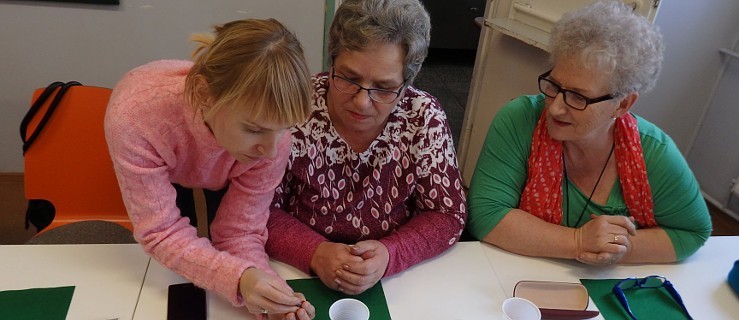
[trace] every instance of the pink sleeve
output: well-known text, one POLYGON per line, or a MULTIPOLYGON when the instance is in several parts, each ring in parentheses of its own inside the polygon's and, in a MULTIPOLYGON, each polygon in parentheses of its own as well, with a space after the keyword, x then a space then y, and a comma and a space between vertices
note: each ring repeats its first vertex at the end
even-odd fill
POLYGON ((384 276, 390 276, 399 273, 416 264, 440 254, 450 248, 458 239, 464 224, 450 215, 439 212, 427 211, 419 214, 391 234, 378 240, 388 249, 390 259, 384 276))
POLYGON ((290 152, 289 136, 287 140, 282 140, 278 157, 274 159, 261 161, 241 175, 232 179, 228 190, 223 198, 211 228, 211 238, 215 247, 252 262, 254 266, 274 275, 278 275, 268 266, 269 258, 265 251, 265 244, 267 240, 267 222, 270 212, 270 204, 274 195, 274 190, 281 180, 285 171, 288 153, 290 152))
POLYGON ((134 227, 134 235, 146 252, 166 267, 193 282, 198 286, 215 292, 227 299, 234 305, 244 304, 238 297, 238 285, 241 273, 252 264, 245 260, 214 248, 206 238, 198 238, 196 229, 190 225, 188 219, 181 217, 179 210, 176 206, 176 192, 169 179, 166 166, 157 156, 151 145, 132 143, 137 139, 122 139, 114 128, 108 131, 106 127, 109 147, 125 204, 134 227))
POLYGON ((277 260, 287 263, 299 269, 307 274, 312 274, 310 268, 310 264, 313 254, 320 243, 328 240, 313 230, 307 225, 290 215, 281 209, 272 207, 267 226, 270 234, 266 247, 266 250, 269 255, 277 260))

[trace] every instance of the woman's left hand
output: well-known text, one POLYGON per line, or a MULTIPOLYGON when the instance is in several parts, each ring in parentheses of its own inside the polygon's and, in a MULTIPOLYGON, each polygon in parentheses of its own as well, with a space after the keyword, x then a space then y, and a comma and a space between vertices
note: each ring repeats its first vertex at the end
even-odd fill
POLYGON ((375 285, 383 276, 387 268, 389 261, 389 253, 386 247, 380 241, 374 240, 359 241, 351 247, 350 253, 362 257, 363 261, 356 263, 348 263, 343 265, 342 269, 336 270, 337 280, 341 282, 341 291, 348 294, 357 294, 361 293, 375 285))
POLYGON ((610 265, 618 262, 624 258, 631 250, 631 244, 630 237, 636 235, 636 228, 631 217, 615 216, 605 216, 591 215, 592 220, 581 227, 578 247, 580 248, 579 254, 577 255, 576 259, 581 262, 592 265, 610 265))
POLYGON ((605 266, 615 264, 621 261, 631 250, 631 244, 630 237, 620 235, 615 237, 619 243, 612 243, 610 244, 619 246, 619 249, 615 252, 581 252, 575 259, 586 264, 600 266, 605 266))

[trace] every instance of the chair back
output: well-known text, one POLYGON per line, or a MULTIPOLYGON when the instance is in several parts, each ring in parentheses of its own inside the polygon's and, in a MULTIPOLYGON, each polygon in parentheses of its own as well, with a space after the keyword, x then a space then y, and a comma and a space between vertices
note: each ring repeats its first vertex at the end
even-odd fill
MULTIPOLYGON (((103 124, 105 112, 112 90, 108 88, 78 85, 69 87, 54 111, 24 155, 24 182, 26 198, 30 200, 47 200, 53 205, 55 212, 53 221, 44 231, 73 222, 91 220, 100 220, 114 222, 132 230, 132 226, 126 211, 106 143, 103 124)), ((26 124, 26 135, 31 136, 43 117, 34 115, 26 124)), ((45 115, 53 99, 47 99, 36 114, 45 115)), ((32 101, 36 101, 45 89, 35 89, 32 101)), ((52 96, 60 90, 56 89, 52 96)))

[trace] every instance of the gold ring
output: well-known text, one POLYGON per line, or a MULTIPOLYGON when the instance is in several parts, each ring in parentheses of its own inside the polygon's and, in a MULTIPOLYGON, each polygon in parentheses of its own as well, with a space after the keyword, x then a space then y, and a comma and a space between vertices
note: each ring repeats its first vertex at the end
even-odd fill
POLYGON ((614 243, 618 243, 618 235, 614 235, 613 243, 614 241, 614 243))

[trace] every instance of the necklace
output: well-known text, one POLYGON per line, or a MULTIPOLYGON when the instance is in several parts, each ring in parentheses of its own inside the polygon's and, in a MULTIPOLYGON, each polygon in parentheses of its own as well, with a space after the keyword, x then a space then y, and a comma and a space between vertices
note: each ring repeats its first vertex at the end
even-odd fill
MULTIPOLYGON (((592 198, 603 175, 613 153, 615 147, 615 143, 613 143, 609 155, 592 190, 584 207, 580 214, 576 223, 571 227, 577 227, 579 224, 586 210, 590 203, 592 198)), ((565 189, 566 207, 565 225, 569 227, 567 217, 569 214, 569 180, 567 174, 564 152, 562 154, 562 159, 564 175, 565 182, 566 184, 565 189)))

